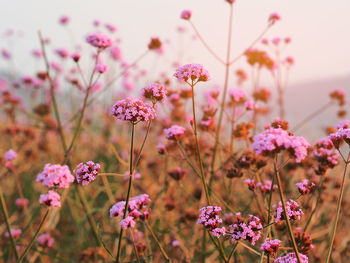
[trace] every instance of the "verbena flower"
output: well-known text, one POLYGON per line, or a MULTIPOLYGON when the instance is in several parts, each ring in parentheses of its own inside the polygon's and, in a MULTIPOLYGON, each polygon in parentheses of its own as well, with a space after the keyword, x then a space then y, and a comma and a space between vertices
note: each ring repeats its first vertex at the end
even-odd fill
POLYGON ((277 239, 271 240, 267 239, 266 242, 262 243, 260 249, 261 252, 262 250, 265 254, 270 255, 274 257, 279 249, 279 247, 281 242, 282 241, 277 239))
POLYGON ((166 88, 162 84, 158 83, 152 83, 147 86, 143 88, 142 95, 146 98, 152 100, 153 103, 159 102, 164 100, 166 97, 168 92, 166 88))
POLYGON ((261 235, 261 234, 260 230, 263 228, 260 220, 257 216, 250 215, 246 221, 242 218, 240 213, 236 213, 236 219, 233 224, 229 226, 229 231, 231 234, 231 238, 232 242, 237 241, 241 239, 244 239, 248 241, 253 245, 255 245, 255 242, 260 239, 261 235))
POLYGON ((39 174, 38 175, 36 181, 41 183, 46 186, 50 188, 52 187, 59 188, 69 188, 70 183, 74 183, 74 177, 71 173, 67 165, 62 166, 58 164, 52 164, 54 165, 47 163, 49 164, 46 164, 43 171, 39 174))
MULTIPOLYGON (((21 229, 11 229, 10 231, 13 238, 16 239, 21 235, 22 231, 21 229)), ((9 232, 5 232, 4 236, 7 238, 8 238, 10 237, 9 232)))
POLYGON ((311 192, 315 186, 316 185, 312 182, 308 182, 310 181, 308 179, 304 179, 302 182, 298 183, 296 183, 296 185, 298 188, 299 192, 303 195, 305 195, 311 192))
POLYGON ((96 175, 97 176, 100 169, 100 164, 96 163, 92 162, 94 161, 89 161, 85 163, 86 164, 82 163, 78 164, 78 165, 74 171, 76 178, 77 182, 83 184, 81 185, 86 185, 90 183, 92 181, 96 179, 96 175))
POLYGON ((40 235, 39 235, 37 240, 38 240, 39 245, 42 247, 47 247, 49 248, 53 247, 54 240, 49 233, 45 233, 40 235))
MULTIPOLYGON (((302 215, 304 215, 303 211, 299 208, 299 204, 295 201, 291 199, 285 203, 288 219, 299 220, 300 220, 302 215)), ((276 207, 276 205, 273 206, 276 210, 275 222, 277 223, 278 222, 285 219, 282 203, 281 200, 278 205, 278 207, 276 207)))
POLYGON ((122 100, 118 101, 112 106, 111 111, 110 113, 118 119, 120 120, 129 121, 135 124, 141 121, 145 121, 147 122, 155 118, 156 115, 155 110, 151 105, 144 102, 140 99, 129 98, 122 100))
POLYGON ((113 43, 112 39, 109 37, 101 33, 92 33, 94 34, 90 34, 86 39, 87 42, 91 45, 98 48, 103 49, 110 47, 113 43))
POLYGON ((5 154, 4 157, 6 161, 11 161, 17 158, 18 154, 13 150, 12 149, 8 150, 5 154))
MULTIPOLYGON (((294 252, 290 253, 287 254, 287 255, 280 257, 279 257, 273 262, 278 263, 298 263, 298 260, 294 252)), ((300 253, 299 252, 299 256, 301 260, 301 263, 308 263, 308 257, 300 253)))
POLYGON ((193 81, 191 82, 208 81, 210 78, 209 72, 201 65, 199 64, 187 64, 185 65, 177 68, 175 73, 174 74, 175 77, 181 81, 185 81, 186 82, 189 80, 193 81))
POLYGON ((219 227, 219 226, 223 221, 219 216, 220 213, 222 209, 220 207, 216 206, 207 206, 200 209, 201 212, 198 219, 197 224, 201 224, 216 237, 218 238, 221 236, 225 235, 225 227, 219 227))
POLYGON ((60 195, 56 192, 52 190, 49 190, 47 194, 41 194, 40 197, 39 202, 40 204, 44 204, 51 207, 61 207, 60 199, 60 195))
POLYGON ((185 132, 185 128, 177 125, 174 125, 167 129, 164 129, 164 133, 166 134, 166 138, 170 140, 176 140, 180 138, 185 132))
POLYGON ((191 10, 183 10, 181 13, 181 18, 185 20, 189 20, 191 18, 192 14, 191 10))

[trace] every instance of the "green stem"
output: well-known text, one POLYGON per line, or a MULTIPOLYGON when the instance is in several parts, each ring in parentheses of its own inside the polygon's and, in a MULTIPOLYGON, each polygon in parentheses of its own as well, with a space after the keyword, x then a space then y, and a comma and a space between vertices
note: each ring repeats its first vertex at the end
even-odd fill
MULTIPOLYGON (((124 211, 123 220, 126 218, 128 207, 131 189, 132 188, 133 176, 133 153, 134 141, 135 129, 135 125, 136 124, 132 123, 132 130, 130 148, 130 161, 129 170, 130 174, 129 179, 129 184, 128 189, 125 206, 124 211)), ((119 263, 120 259, 121 243, 123 235, 123 228, 121 228, 119 236, 118 247, 116 261, 116 263, 119 263)))
POLYGON ((233 247, 231 251, 227 260, 227 263, 229 263, 230 260, 235 253, 235 251, 236 251, 238 247, 239 241, 237 241, 233 247))
POLYGON ((195 138, 196 148, 200 169, 201 177, 208 205, 211 206, 211 202, 209 194, 208 188, 205 177, 204 172, 203 165, 201 157, 198 139, 197 128, 196 117, 195 108, 195 104, 194 95, 195 97, 194 89, 194 85, 193 80, 191 85, 190 83, 190 85, 192 89, 192 101, 193 119, 194 132, 195 138))
POLYGON ((287 226, 291 241, 292 241, 293 249, 296 255, 298 262, 299 263, 301 263, 301 261, 297 246, 292 229, 291 225, 286 208, 285 202, 284 199, 284 195, 283 193, 281 180, 279 174, 279 172, 277 168, 277 155, 274 163, 274 167, 275 175, 277 179, 278 188, 281 201, 284 213, 285 221, 286 219, 287 226))
POLYGON ((50 209, 48 208, 36 231, 30 242, 26 247, 24 251, 20 257, 17 261, 17 263, 19 263, 23 260, 27 253, 30 249, 34 241, 37 237, 47 217, 49 213, 50 209))
POLYGON ((169 257, 161 244, 153 231, 150 225, 146 222, 145 223, 145 224, 147 228, 150 232, 153 238, 156 242, 163 256, 168 262, 172 262, 172 261, 169 257))
POLYGON ((13 248, 16 259, 17 261, 19 257, 18 254, 16 247, 16 244, 11 232, 11 228, 9 220, 8 213, 6 206, 6 204, 4 198, 3 192, 1 186, 0 187, 0 199, 1 207, 5 222, 9 235, 12 247, 13 248))
POLYGON ((346 177, 347 168, 349 163, 350 157, 350 151, 347 158, 347 159, 345 163, 344 173, 343 174, 341 188, 339 195, 337 206, 335 221, 334 222, 331 236, 329 249, 328 250, 325 262, 327 263, 329 262, 332 251, 334 241, 338 223, 340 213, 341 209, 341 205, 343 197, 344 190, 346 177))

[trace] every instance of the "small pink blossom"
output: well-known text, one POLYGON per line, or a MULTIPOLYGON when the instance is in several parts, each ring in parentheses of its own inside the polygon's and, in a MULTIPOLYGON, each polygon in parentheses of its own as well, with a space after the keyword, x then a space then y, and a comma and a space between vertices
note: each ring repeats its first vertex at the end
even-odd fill
MULTIPOLYGON (((290 253, 288 253, 288 254, 282 257, 277 257, 279 258, 275 259, 274 263, 298 263, 298 260, 294 252, 290 253)), ((300 256, 301 263, 308 263, 309 261, 307 256, 300 253, 299 254, 299 258, 300 256)))
POLYGON ((125 219, 121 220, 120 225, 121 223, 122 228, 126 230, 127 229, 131 227, 132 228, 134 228, 136 224, 136 222, 135 222, 133 217, 129 216, 128 215, 125 219))
MULTIPOLYGON (((295 201, 291 199, 290 200, 286 202, 286 206, 287 214, 288 218, 294 220, 300 220, 302 215, 304 215, 303 211, 299 208, 299 204, 295 201)), ((276 209, 275 223, 276 221, 276 223, 282 220, 285 220, 284 211, 283 212, 282 202, 280 201, 278 205, 278 207, 275 206, 277 205, 272 206, 276 209)))
POLYGON ((41 183, 46 186, 50 188, 52 187, 61 188, 69 188, 70 183, 74 183, 74 177, 71 173, 67 165, 62 166, 58 164, 52 164, 54 165, 47 163, 49 164, 46 164, 43 171, 39 174, 38 175, 36 181, 41 183))
POLYGON ((187 64, 185 65, 177 68, 175 73, 174 74, 175 77, 181 81, 185 81, 186 83, 189 79, 193 82, 206 81, 210 80, 210 76, 209 73, 202 65, 198 64, 187 64))
POLYGON ((16 199, 15 203, 17 207, 19 210, 23 210, 25 206, 26 207, 27 207, 29 203, 29 200, 25 198, 20 198, 16 199))
POLYGON ((90 34, 86 39, 87 42, 91 45, 98 48, 103 49, 110 47, 113 43, 112 39, 105 35, 101 33, 93 33, 95 34, 90 34))
POLYGON ((95 71, 101 74, 105 73, 108 69, 108 65, 101 63, 97 63, 95 67, 95 71))
POLYGON ((68 16, 66 15, 64 15, 59 18, 59 23, 63 25, 66 25, 69 21, 70 20, 68 16))
POLYGON ((281 241, 277 239, 271 240, 267 239, 262 245, 261 243, 260 251, 262 251, 268 255, 270 255, 275 256, 279 248, 281 241))
POLYGON ((241 103, 245 101, 246 99, 246 93, 243 89, 237 88, 233 89, 230 89, 229 91, 229 95, 232 101, 236 103, 241 103))
POLYGON ((44 204, 51 207, 61 207, 60 199, 60 195, 56 192, 52 190, 50 190, 49 189, 48 194, 41 194, 40 197, 39 202, 40 204, 44 204))
POLYGON ((255 242, 260 239, 261 235, 260 229, 261 231, 263 227, 260 220, 257 216, 249 215, 248 220, 246 221, 242 218, 240 213, 236 213, 236 218, 235 222, 231 225, 229 226, 229 230, 231 234, 231 240, 232 242, 237 241, 241 239, 244 239, 248 241, 253 245, 255 245, 255 242))
MULTIPOLYGON (((21 235, 22 231, 21 229, 11 229, 10 231, 13 238, 16 239, 21 235)), ((4 236, 7 238, 8 238, 10 237, 9 232, 5 232, 4 236)))
POLYGON ((94 161, 89 161, 85 163, 87 164, 81 163, 79 163, 77 167, 73 172, 74 172, 76 176, 77 182, 82 184, 83 185, 88 185, 91 181, 95 180, 100 168, 100 164, 96 163, 92 162, 94 161))
POLYGON ((164 129, 164 133, 166 134, 166 138, 169 140, 176 140, 183 135, 184 135, 185 131, 185 128, 177 125, 174 125, 167 129, 164 129))
POLYGON ((296 185, 298 188, 299 192, 303 195, 305 195, 311 192, 315 186, 316 185, 312 182, 308 182, 310 181, 308 179, 304 179, 302 182, 298 183, 296 183, 296 185))
POLYGON ((45 233, 38 236, 38 242, 41 247, 46 247, 50 248, 53 247, 54 240, 49 233, 45 233))
POLYGON ((146 98, 151 99, 155 104, 155 102, 164 100, 166 97, 168 92, 164 85, 157 83, 152 83, 147 86, 143 88, 142 95, 146 98))
POLYGON ((17 158, 18 156, 18 154, 13 150, 12 149, 8 150, 5 154, 4 157, 6 161, 11 161, 17 158))
POLYGON ((268 21, 269 23, 273 24, 281 19, 280 15, 277 13, 274 13, 270 14, 268 21))
POLYGON ((183 10, 181 13, 181 18, 185 20, 189 20, 191 18, 192 14, 191 10, 183 10))

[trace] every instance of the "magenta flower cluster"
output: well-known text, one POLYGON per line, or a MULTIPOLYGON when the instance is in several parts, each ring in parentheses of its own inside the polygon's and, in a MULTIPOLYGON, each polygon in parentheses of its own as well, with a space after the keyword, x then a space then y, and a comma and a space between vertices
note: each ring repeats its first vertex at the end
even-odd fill
POLYGON ((304 179, 302 182, 296 183, 296 185, 298 188, 299 192, 303 195, 305 195, 309 193, 314 189, 315 185, 313 182, 309 182, 309 180, 308 179, 304 179))
POLYGON ((4 157, 6 161, 11 161, 17 158, 18 154, 13 150, 12 149, 8 150, 5 154, 4 157))
POLYGON ((110 47, 113 43, 112 39, 109 37, 101 33, 94 33, 87 36, 86 41, 91 45, 98 48, 103 49, 110 47))
POLYGON ((307 150, 310 145, 304 137, 298 136, 293 135, 287 131, 280 128, 269 128, 264 131, 258 135, 254 137, 254 141, 251 147, 256 153, 268 156, 273 156, 283 150, 289 151, 299 164, 307 155, 307 150))
POLYGON ((338 164, 339 153, 332 150, 333 148, 333 144, 331 140, 327 138, 322 138, 324 139, 319 139, 316 143, 315 148, 313 152, 314 157, 315 155, 316 160, 325 165, 328 167, 332 168, 338 164))
POLYGON ((52 190, 49 190, 47 194, 41 194, 40 196, 39 203, 42 204, 52 207, 61 207, 60 199, 60 195, 56 192, 52 190))
POLYGON ((50 248, 53 247, 54 240, 49 233, 45 233, 38 236, 38 242, 41 247, 46 247, 50 248))
MULTIPOLYGON (((288 219, 299 220, 300 220, 302 215, 304 215, 303 211, 299 208, 299 204, 295 201, 291 199, 285 203, 288 219)), ((278 207, 276 207, 276 205, 273 206, 276 210, 275 222, 277 223, 280 221, 285 219, 282 203, 281 200, 278 205, 278 207)))
POLYGON ((143 88, 143 93, 142 95, 146 98, 152 100, 153 103, 159 102, 164 100, 166 97, 168 92, 166 88, 162 84, 158 83, 152 83, 147 86, 143 88))
POLYGON ((185 131, 185 128, 177 125, 174 125, 167 129, 164 129, 164 133, 166 134, 166 138, 169 140, 177 140, 180 136, 184 135, 185 131))
MULTIPOLYGON (((139 218, 143 220, 145 220, 149 218, 150 214, 150 209, 147 209, 147 205, 151 202, 151 200, 147 194, 143 194, 130 198, 128 205, 128 213, 125 219, 123 219, 120 223, 123 228, 126 229, 130 227, 134 228, 136 223, 135 220, 139 218)), ((125 201, 121 201, 112 206, 110 210, 110 217, 123 217, 125 209, 126 202, 125 201)))
POLYGON ((246 99, 246 92, 242 89, 237 88, 233 89, 230 89, 229 92, 230 97, 233 102, 238 103, 244 102, 246 99))
POLYGON ((74 171, 76 178, 77 182, 82 184, 83 185, 87 185, 92 181, 96 179, 96 175, 97 176, 100 169, 100 164, 96 163, 92 162, 94 161, 89 161, 84 164, 85 163, 79 163, 75 170, 74 171))
POLYGON ((346 142, 349 146, 350 144, 350 129, 339 128, 337 131, 329 135, 328 137, 332 142, 335 148, 338 149, 343 142, 346 142))
MULTIPOLYGON (((11 229, 10 231, 13 238, 16 239, 22 234, 22 230, 20 229, 11 229)), ((11 237, 10 236, 9 232, 5 232, 4 236, 7 238, 11 237)))
POLYGON ((208 81, 210 78, 209 72, 201 65, 199 64, 187 64, 185 65, 177 68, 175 73, 174 74, 175 77, 181 81, 185 81, 186 82, 189 80, 193 81, 191 82, 208 81))
POLYGON ((57 188, 69 188, 70 183, 74 183, 74 177, 71 173, 67 165, 51 164, 47 163, 49 164, 46 164, 43 171, 39 174, 38 175, 36 181, 41 183, 46 186, 50 188, 54 187, 57 188))
POLYGON ((236 220, 233 224, 229 226, 230 230, 229 231, 231 234, 231 238, 232 242, 237 241, 241 239, 244 239, 248 241, 253 245, 255 245, 255 242, 260 239, 261 235, 261 231, 259 231, 263 228, 260 220, 257 216, 249 215, 248 220, 246 221, 241 217, 241 213, 236 213, 236 220))
POLYGON ((225 227, 219 227, 219 226, 223 221, 220 217, 219 215, 222 210, 220 207, 216 206, 207 206, 200 209, 201 212, 198 219, 197 224, 201 224, 205 226, 206 229, 211 232, 214 236, 218 238, 221 236, 225 235, 225 227))
MULTIPOLYGON (((298 263, 298 260, 294 252, 293 253, 289 253, 286 255, 282 257, 277 257, 279 258, 275 259, 274 263, 298 263)), ((309 261, 307 256, 300 253, 299 254, 299 258, 300 256, 301 263, 308 263, 309 261)))
POLYGON ((135 124, 141 121, 145 121, 147 122, 155 118, 156 115, 155 110, 151 105, 144 102, 140 99, 136 98, 128 98, 126 99, 120 100, 115 103, 112 107, 110 113, 118 119, 120 120, 129 121, 135 124))
POLYGON ((281 245, 281 240, 277 239, 271 240, 267 239, 266 242, 262 243, 260 249, 261 252, 262 250, 265 254, 275 256, 277 252, 279 249, 280 243, 281 245))

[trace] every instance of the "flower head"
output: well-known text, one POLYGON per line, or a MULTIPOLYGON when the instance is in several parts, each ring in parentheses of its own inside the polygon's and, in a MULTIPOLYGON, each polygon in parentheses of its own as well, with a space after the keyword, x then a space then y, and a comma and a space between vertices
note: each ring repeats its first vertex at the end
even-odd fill
POLYGON ((271 240, 267 239, 262 245, 261 243, 260 251, 262 251, 268 255, 270 255, 275 256, 279 248, 281 241, 277 239, 271 240))
MULTIPOLYGON (((21 229, 11 229, 10 231, 13 238, 16 239, 21 235, 22 231, 21 229)), ((5 232, 4 236, 7 238, 8 238, 10 237, 9 232, 5 232)))
POLYGON ((219 217, 219 215, 222 209, 220 207, 216 206, 207 206, 200 209, 201 212, 198 219, 197 224, 201 224, 205 226, 205 228, 209 230, 212 234, 218 238, 222 235, 225 235, 225 227, 221 227, 220 229, 219 225, 224 221, 219 217))
POLYGON ((181 18, 185 20, 189 20, 191 18, 192 14, 191 10, 183 10, 181 13, 181 18))
POLYGON ((38 236, 38 242, 41 247, 46 247, 50 248, 53 247, 54 240, 49 233, 45 233, 38 236))
POLYGON ((11 161, 17 158, 18 154, 13 150, 12 149, 8 150, 5 154, 4 157, 6 161, 11 161))
MULTIPOLYGON (((298 260, 294 252, 290 253, 288 253, 288 254, 282 257, 277 257, 279 258, 275 259, 274 263, 297 263, 298 261, 298 260)), ((301 260, 301 263, 308 263, 308 257, 300 253, 299 252, 299 256, 301 260)))
POLYGON ((47 194, 44 194, 40 195, 40 199, 39 200, 40 204, 44 204, 51 207, 61 207, 60 199, 60 195, 56 192, 52 190, 49 190, 47 194))
POLYGON ((158 83, 152 83, 147 86, 143 88, 143 96, 146 98, 151 99, 155 104, 155 102, 164 100, 164 98, 166 98, 168 92, 166 88, 162 84, 158 83))
POLYGON ((52 187, 63 188, 68 188, 70 184, 74 182, 74 177, 71 173, 67 165, 62 166, 58 164, 54 164, 54 165, 47 163, 49 164, 46 164, 43 171, 39 174, 38 175, 36 181, 41 183, 46 186, 50 188, 52 187))
POLYGON ((304 179, 302 182, 296 183, 296 185, 298 188, 299 192, 303 195, 305 195, 309 193, 314 189, 315 185, 313 182, 309 182, 309 180, 308 179, 304 179))
POLYGON ((199 64, 187 64, 185 65, 177 68, 175 73, 174 74, 175 77, 181 81, 185 81, 186 82, 189 80, 193 81, 191 82, 208 81, 210 78, 209 72, 201 65, 199 64))
POLYGON ((141 121, 145 121, 147 122, 155 118, 156 115, 155 110, 151 105, 144 102, 140 99, 129 98, 122 100, 116 102, 113 106, 111 110, 111 115, 114 115, 117 119, 127 121, 129 121, 135 124, 141 121))
POLYGON ((95 71, 101 74, 105 73, 108 69, 108 65, 101 63, 97 63, 95 67, 95 71))
POLYGON ((110 47, 113 43, 112 39, 105 35, 101 33, 92 33, 94 34, 90 34, 86 39, 87 42, 91 45, 98 48, 103 49, 110 47))
POLYGON ((164 133, 166 134, 166 138, 169 140, 176 140, 185 133, 185 128, 177 125, 174 125, 167 129, 164 129, 164 133))
POLYGON ((281 19, 280 15, 277 13, 271 13, 268 20, 269 23, 273 24, 281 19))
POLYGON ((250 215, 246 221, 242 218, 240 213, 236 213, 236 219, 233 224, 229 226, 231 235, 232 242, 242 239, 244 239, 248 241, 253 245, 255 245, 255 242, 260 239, 261 235, 261 234, 260 230, 263 228, 260 220, 257 216, 250 215))
MULTIPOLYGON (((299 204, 295 201, 291 199, 290 200, 286 202, 286 205, 287 215, 289 219, 298 220, 300 220, 302 215, 304 215, 303 211, 299 208, 299 204)), ((283 208, 282 206, 282 202, 280 201, 277 208, 275 204, 274 207, 276 210, 275 222, 277 223, 278 222, 285 219, 284 214, 283 208)))
POLYGON ((90 183, 91 181, 95 180, 100 168, 100 164, 96 163, 92 162, 94 161, 89 161, 85 163, 87 164, 82 163, 78 164, 77 168, 72 172, 74 172, 78 183, 82 183, 82 185, 86 185, 90 183))

